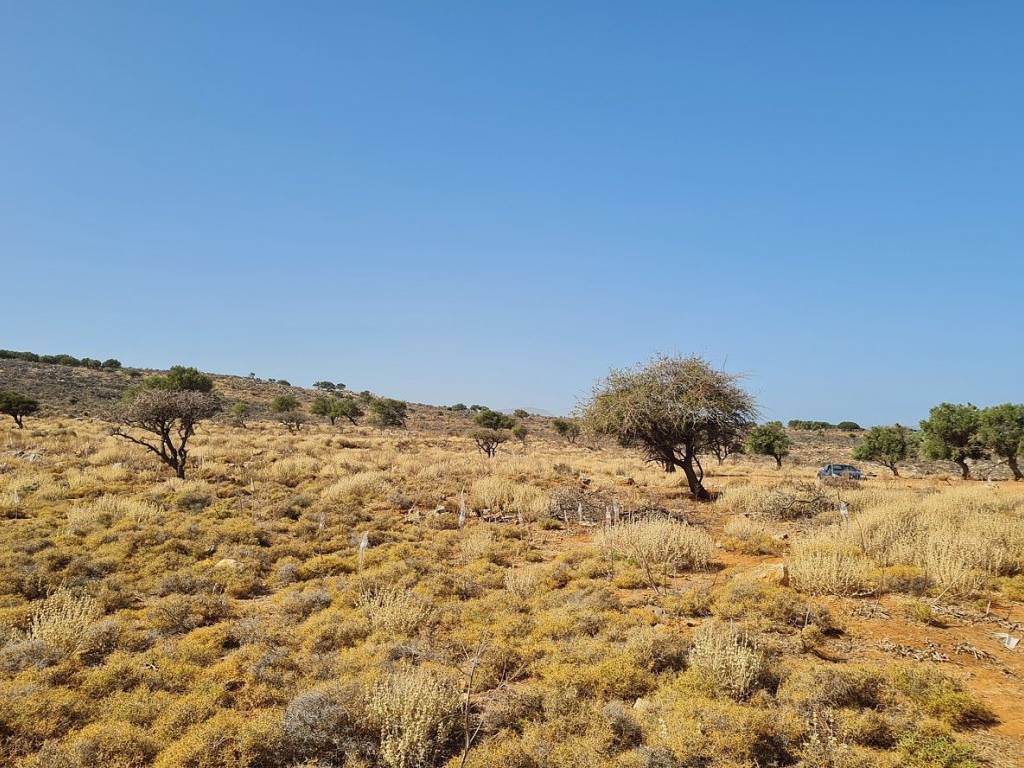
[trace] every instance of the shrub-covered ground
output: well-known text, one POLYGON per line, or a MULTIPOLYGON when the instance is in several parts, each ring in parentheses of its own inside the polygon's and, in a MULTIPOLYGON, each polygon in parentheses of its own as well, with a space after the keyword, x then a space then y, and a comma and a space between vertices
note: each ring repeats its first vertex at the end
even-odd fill
POLYGON ((716 768, 752 766, 963 768, 1024 765, 1024 644, 1010 651, 994 636, 1024 636, 1024 488, 1005 483, 872 479, 857 487, 816 485, 812 466, 775 472, 766 461, 733 460, 709 469, 709 487, 723 492, 714 504, 692 505, 680 474, 666 475, 623 449, 561 444, 540 425, 524 445, 507 443, 493 460, 481 456, 450 414, 404 432, 309 425, 296 434, 273 422, 205 426, 197 437, 189 479, 174 480, 142 450, 113 439, 104 421, 52 416, 0 433, 0 764, 43 768, 99 766, 454 766, 716 768))

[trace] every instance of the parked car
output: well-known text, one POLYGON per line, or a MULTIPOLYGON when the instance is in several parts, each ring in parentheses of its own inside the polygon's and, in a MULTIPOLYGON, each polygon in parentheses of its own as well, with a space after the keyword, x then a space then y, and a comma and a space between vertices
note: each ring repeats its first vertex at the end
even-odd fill
POLYGON ((817 474, 818 478, 842 478, 856 480, 862 479, 862 472, 857 468, 851 465, 845 464, 830 464, 821 468, 817 474))

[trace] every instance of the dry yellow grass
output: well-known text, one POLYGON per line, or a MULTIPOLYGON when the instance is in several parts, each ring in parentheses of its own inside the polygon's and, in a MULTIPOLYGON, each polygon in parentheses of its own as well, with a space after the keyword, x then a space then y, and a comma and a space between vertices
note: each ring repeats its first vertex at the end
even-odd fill
POLYGON ((1018 610, 1024 555, 1024 492, 1004 484, 872 480, 859 488, 829 489, 808 514, 775 514, 780 504, 814 480, 809 463, 777 473, 762 462, 739 459, 709 470, 708 486, 726 492, 716 504, 693 505, 679 475, 668 475, 621 448, 569 446, 553 438, 539 419, 526 446, 509 446, 491 461, 479 456, 455 415, 417 409, 412 430, 392 433, 312 424, 293 434, 274 423, 210 424, 197 436, 188 480, 171 479, 145 452, 112 440, 102 420, 38 418, 22 434, 0 433, 0 763, 21 768, 84 768, 91 765, 287 768, 303 765, 418 767, 459 765, 465 741, 464 687, 469 685, 470 766, 579 766, 704 765, 719 768, 754 765, 934 766, 921 757, 937 744, 966 744, 974 727, 969 691, 951 683, 878 681, 877 697, 828 702, 800 688, 821 662, 807 651, 831 643, 847 612, 914 581, 915 594, 968 609, 969 599, 992 600, 1003 614, 1018 610), (583 523, 558 509, 565 498, 587 503, 583 523), (641 518, 604 528, 604 514, 641 518), (786 563, 791 587, 769 575, 786 563), (936 716, 958 732, 936 732, 936 716))

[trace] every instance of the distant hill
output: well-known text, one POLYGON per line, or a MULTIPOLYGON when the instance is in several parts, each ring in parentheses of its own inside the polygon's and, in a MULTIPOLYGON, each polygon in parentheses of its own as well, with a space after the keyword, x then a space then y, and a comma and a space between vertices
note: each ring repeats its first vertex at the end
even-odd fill
MULTIPOLYGON (((39 400, 43 414, 111 418, 125 391, 139 382, 146 376, 164 372, 157 369, 124 368, 118 369, 103 369, 0 358, 0 390, 10 389, 39 400)), ((216 392, 228 402, 243 401, 250 405, 252 419, 271 418, 270 405, 275 397, 286 393, 294 397, 307 408, 314 397, 323 393, 315 389, 288 385, 271 380, 206 372, 214 379, 216 392)), ((461 434, 473 427, 471 411, 460 414, 438 406, 408 402, 410 426, 451 435, 461 434)), ((547 415, 537 409, 528 409, 542 418, 547 415)))
POLYGON ((506 408, 498 409, 501 413, 511 414, 516 410, 522 409, 528 412, 531 416, 554 417, 557 415, 544 409, 531 407, 526 407, 506 408))

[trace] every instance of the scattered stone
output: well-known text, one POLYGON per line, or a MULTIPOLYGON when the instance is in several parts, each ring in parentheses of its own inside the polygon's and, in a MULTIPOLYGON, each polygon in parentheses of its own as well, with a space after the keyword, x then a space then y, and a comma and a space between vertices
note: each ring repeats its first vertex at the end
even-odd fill
POLYGON ((1014 650, 1020 642, 1020 638, 1012 636, 1007 633, 995 633, 994 636, 998 639, 1003 646, 1010 650, 1014 650))

